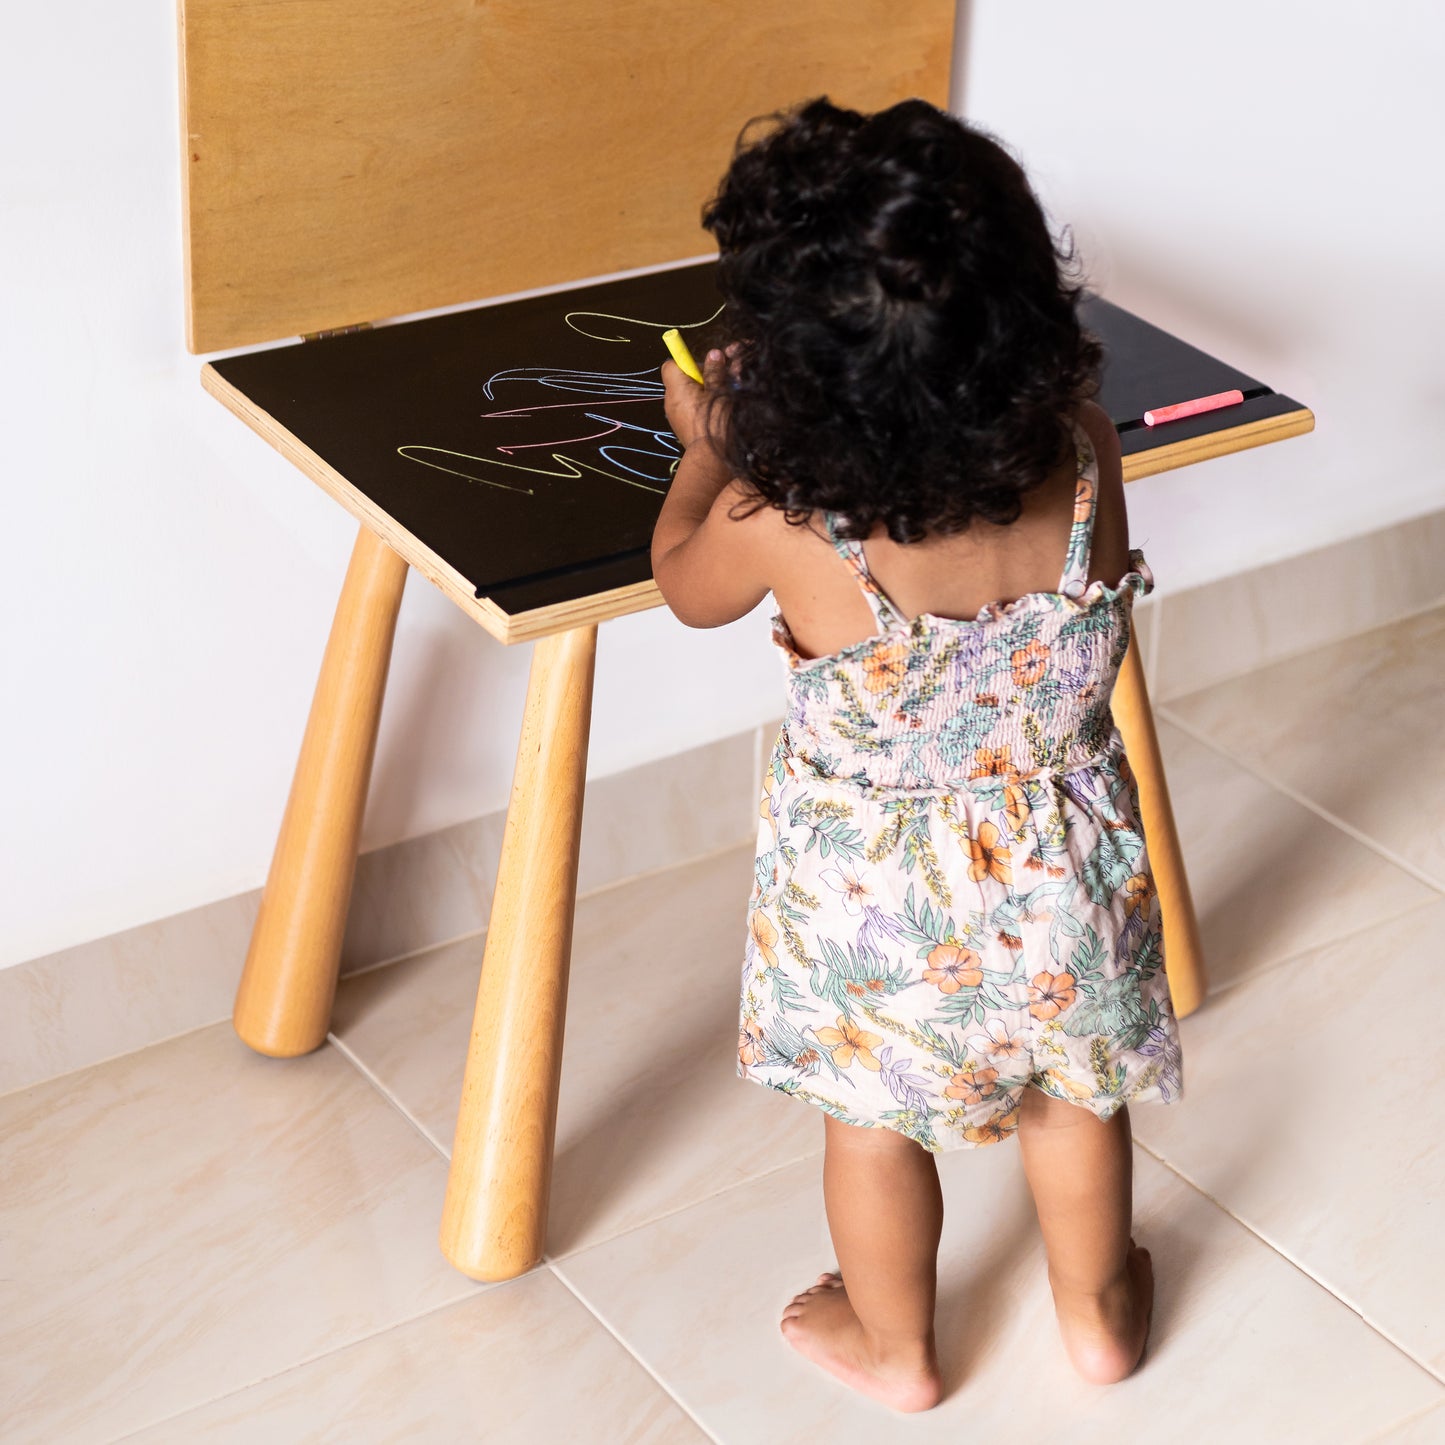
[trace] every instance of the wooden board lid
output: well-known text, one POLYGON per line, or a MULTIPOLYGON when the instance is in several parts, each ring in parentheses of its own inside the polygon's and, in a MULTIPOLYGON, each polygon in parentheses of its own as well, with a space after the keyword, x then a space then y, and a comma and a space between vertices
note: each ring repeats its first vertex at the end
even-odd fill
POLYGON ((660 0, 324 0, 179 0, 188 347, 196 353, 267 341, 698 255, 713 249, 697 215, 727 163, 742 122, 818 94, 867 111, 913 95, 946 104, 955 0, 744 0, 683 6, 660 0))

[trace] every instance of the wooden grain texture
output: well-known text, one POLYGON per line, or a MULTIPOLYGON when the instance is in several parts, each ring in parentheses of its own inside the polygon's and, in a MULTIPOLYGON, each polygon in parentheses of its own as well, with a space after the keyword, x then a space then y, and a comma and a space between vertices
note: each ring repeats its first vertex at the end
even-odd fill
POLYGON ((188 346, 197 353, 291 336, 697 255, 712 248, 698 221, 701 205, 726 165, 742 122, 820 93, 864 110, 914 95, 947 103, 955 0, 739 1, 681 6, 660 0, 557 0, 544 6, 519 0, 179 0, 188 346))
POLYGON ((461 1098, 440 1235, 443 1252, 456 1267, 475 1279, 513 1278, 540 1261, 544 1247, 562 1052, 597 632, 593 625, 545 638, 535 648, 461 1098))
POLYGON ((1124 478, 1126 482, 1195 464, 1201 461, 1268 444, 1311 432, 1314 428, 1314 414, 1304 407, 1299 410, 1216 431, 1183 441, 1169 443, 1123 458, 1124 478))
POLYGON ((236 998, 233 1019, 237 1033, 253 1050, 287 1058, 308 1052, 325 1042, 336 985, 359 838, 396 622, 407 571, 406 562, 363 525, 354 548, 328 642, 291 789, 236 998))
POLYGON ((1164 771, 1154 719, 1147 692, 1136 634, 1132 639, 1117 680, 1112 703, 1115 720, 1137 781, 1142 822, 1153 877, 1160 902, 1165 963, 1175 1015, 1181 1019, 1200 1006, 1207 992, 1207 978, 1197 920, 1164 771))

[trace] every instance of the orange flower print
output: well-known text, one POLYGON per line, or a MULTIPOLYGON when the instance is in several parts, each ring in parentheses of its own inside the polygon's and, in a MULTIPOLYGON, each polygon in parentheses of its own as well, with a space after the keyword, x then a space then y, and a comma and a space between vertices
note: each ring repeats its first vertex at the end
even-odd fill
MULTIPOLYGON (((975 704, 980 707, 995 708, 999 706, 999 701, 997 695, 989 693, 978 693, 975 697, 975 704)), ((1007 752, 1007 749, 1002 750, 1007 752)))
POLYGON ((1093 1099, 1095 1091, 1090 1086, 1069 1078, 1056 1068, 1042 1071, 1041 1077, 1047 1079, 1062 1096, 1077 1100, 1093 1099))
POLYGON ((1027 1049, 1026 1037, 1022 1032, 1010 1034, 1007 1027, 1001 1019, 994 1017, 986 1021, 984 1033, 971 1036, 967 1040, 968 1047, 978 1053, 988 1056, 1002 1056, 1008 1058, 1018 1058, 1023 1056, 1027 1049))
POLYGON ((762 1031, 759 1025, 752 1019, 747 1019, 739 1036, 739 1061, 744 1066, 763 1063, 762 1031))
POLYGON ((1124 893, 1127 916, 1133 917, 1140 908, 1146 908, 1154 893, 1154 885, 1148 874, 1135 874, 1124 881, 1124 893))
POLYGON ((892 643, 874 647, 864 659, 864 686, 873 694, 895 691, 902 685, 907 669, 908 646, 902 643, 892 643))
POLYGON ((778 941, 778 932, 761 910, 752 912, 749 922, 749 928, 752 939, 769 969, 777 969, 778 959, 773 947, 778 941))
POLYGON ((1009 848, 996 825, 986 820, 980 823, 977 838, 964 839, 964 846, 970 857, 969 878, 975 882, 979 882, 988 877, 1005 884, 1012 884, 1012 876, 1009 848))
POLYGON ((979 955, 973 950, 952 945, 937 945, 927 956, 927 966, 923 975, 925 981, 936 985, 943 993, 954 994, 964 987, 977 987, 983 979, 979 955))
POLYGON ((1015 1132, 1018 1126, 1019 1109, 1015 1107, 1006 1113, 996 1115, 984 1124, 965 1126, 963 1132, 966 1139, 975 1144, 988 1144, 1002 1141, 1015 1132))
POLYGON ((1018 770, 1011 760, 1011 747, 1006 744, 998 749, 980 747, 975 750, 974 761, 974 768, 969 777, 973 779, 991 776, 1016 777, 1018 770))
POLYGON ((1094 489, 1090 480, 1084 476, 1080 476, 1077 483, 1074 513, 1074 521, 1084 521, 1088 514, 1094 493, 1094 489))
POLYGON ((1005 786, 1003 794, 1005 820, 1016 835, 1021 831, 1029 815, 1028 797, 1025 788, 1011 782, 1005 786))
POLYGON ((1035 976, 1029 987, 1031 998, 1028 1011, 1041 1022, 1055 1018, 1073 1003, 1076 993, 1074 976, 1064 971, 1057 974, 1045 971, 1035 976))
POLYGON ((856 1059, 864 1068, 877 1072, 881 1066, 871 1050, 882 1042, 882 1037, 862 1030, 845 1016, 839 1016, 837 1029, 824 1027, 815 1030, 817 1038, 830 1050, 834 1062, 841 1067, 848 1067, 856 1059))
POLYGON ((1035 686, 1041 679, 1047 668, 1050 655, 1050 648, 1036 638, 1031 640, 1023 647, 1012 652, 1011 660, 1014 682, 1020 688, 1035 686))
POLYGON ((954 1073, 944 1092, 949 1097, 961 1100, 968 1105, 980 1103, 997 1090, 998 1071, 989 1067, 970 1071, 954 1073))

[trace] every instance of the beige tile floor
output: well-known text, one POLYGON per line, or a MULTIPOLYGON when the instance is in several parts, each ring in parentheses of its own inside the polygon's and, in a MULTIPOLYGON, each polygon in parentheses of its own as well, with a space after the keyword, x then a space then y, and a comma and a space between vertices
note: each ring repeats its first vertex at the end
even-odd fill
POLYGON ((1186 1099, 1134 1110, 1137 1236, 1153 1250, 1159 1284, 1151 1344, 1142 1370, 1113 1388, 1084 1386, 1068 1372, 1055 1332, 1039 1240, 1015 1147, 951 1153, 940 1162, 948 1208, 939 1323, 949 1394, 937 1411, 903 1420, 855 1398, 789 1352, 775 1329, 783 1302, 827 1264, 815 1112, 734 1077, 735 993, 749 857, 736 849, 595 893, 579 904, 547 1262, 522 1280, 480 1287, 448 1269, 434 1242, 482 939, 468 939, 344 981, 328 1046, 284 1064, 249 1054, 223 1024, 0 1098, 0 1441, 19 1442, 204 1441, 681 1442, 1101 1441, 1421 1445, 1445 1440, 1445 1252, 1438 1245, 1445 1152, 1445 1054, 1430 1023, 1445 950, 1445 759, 1435 718, 1445 698, 1444 609, 1169 702, 1160 726, 1214 982, 1208 1003, 1183 1023, 1186 1099))

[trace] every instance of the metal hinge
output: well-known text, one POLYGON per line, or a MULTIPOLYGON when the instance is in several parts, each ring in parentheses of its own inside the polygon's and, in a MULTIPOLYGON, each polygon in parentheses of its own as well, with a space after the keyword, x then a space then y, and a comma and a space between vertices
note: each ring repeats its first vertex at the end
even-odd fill
POLYGON ((302 341, 315 341, 374 329, 371 322, 363 322, 310 333, 302 334, 302 341))

